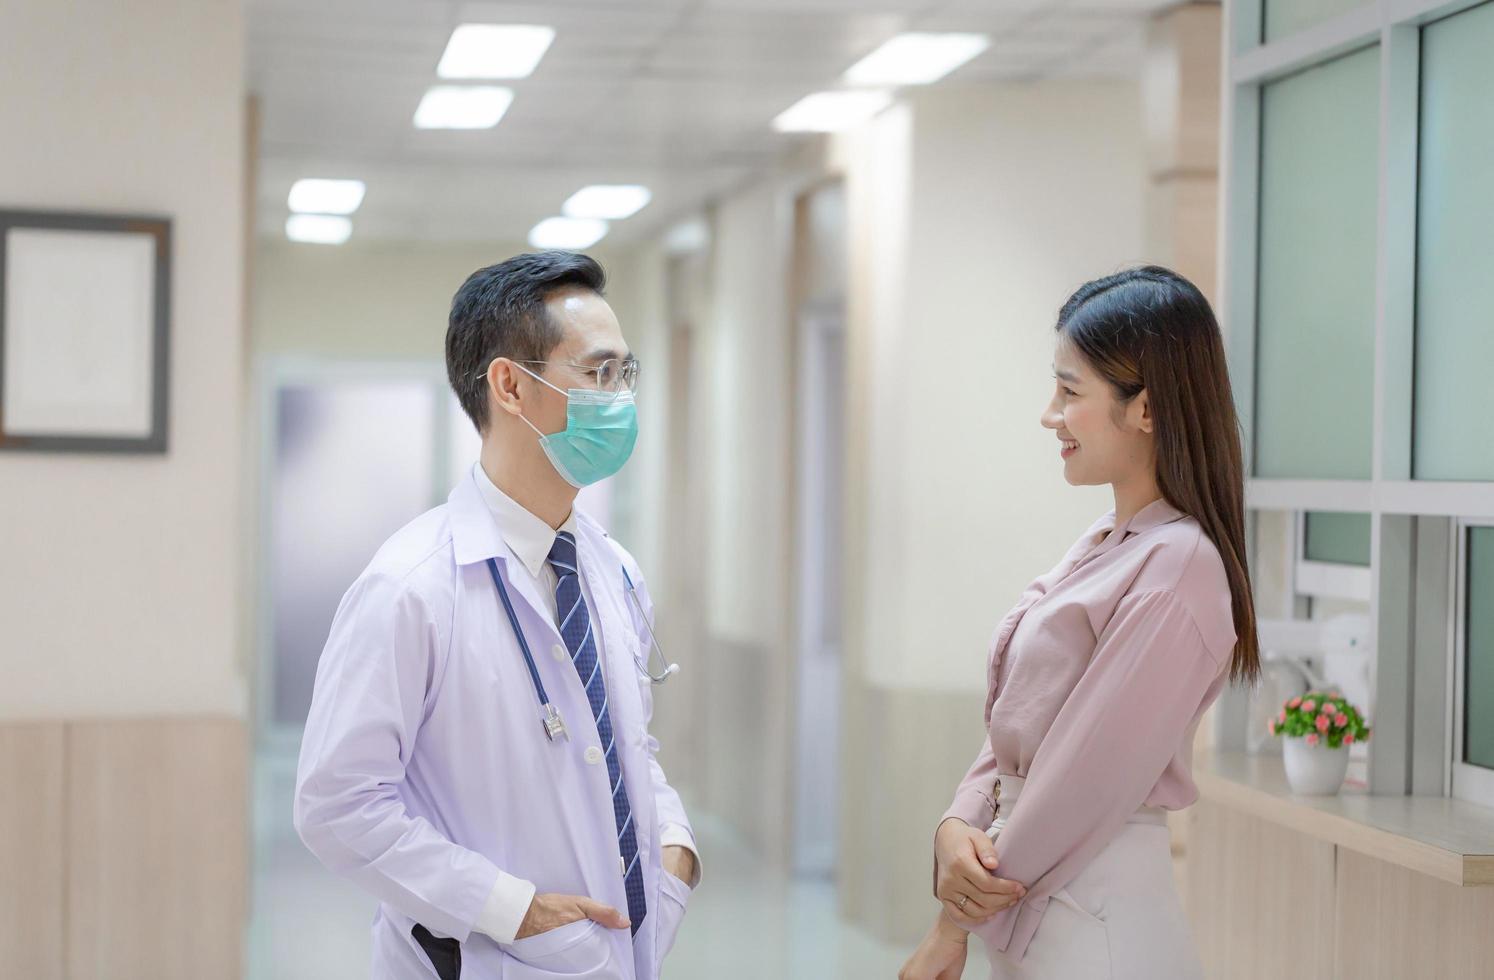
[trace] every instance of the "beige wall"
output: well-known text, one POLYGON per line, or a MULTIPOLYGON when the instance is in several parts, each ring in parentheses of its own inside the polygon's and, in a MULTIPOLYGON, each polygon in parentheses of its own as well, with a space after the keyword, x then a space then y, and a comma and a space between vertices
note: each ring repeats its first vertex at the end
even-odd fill
MULTIPOLYGON (((521 242, 451 245, 353 240, 339 247, 292 243, 275 235, 261 239, 256 250, 256 280, 254 292, 253 345, 255 355, 288 354, 354 359, 425 359, 444 364, 444 339, 451 298, 468 275, 478 269, 531 249, 521 242)), ((598 249, 593 253, 608 265, 608 252, 598 249)))
POLYGON ((0 203, 16 208, 160 213, 173 219, 170 451, 163 457, 0 453, 0 617, 8 626, 0 654, 0 719, 199 712, 242 716, 247 694, 234 649, 237 602, 236 521, 242 498, 237 469, 242 419, 242 22, 239 4, 225 0, 122 0, 116 3, 8 3, 0 6, 0 203))
POLYGON ((239 961, 245 893, 246 685, 236 645, 243 589, 237 545, 244 496, 239 465, 243 422, 244 130, 242 9, 232 0, 0 3, 0 207, 163 214, 173 219, 169 452, 159 456, 0 453, 0 678, 0 771, 8 788, 0 815, 0 935, 0 973, 31 977, 196 977, 205 961, 234 976, 239 961))

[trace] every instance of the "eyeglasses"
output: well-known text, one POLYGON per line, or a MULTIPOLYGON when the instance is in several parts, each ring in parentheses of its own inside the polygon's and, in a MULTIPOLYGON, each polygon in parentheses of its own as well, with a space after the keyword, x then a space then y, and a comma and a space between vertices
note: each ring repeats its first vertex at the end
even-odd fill
MULTIPOLYGON (((619 394, 625 391, 636 392, 640 367, 640 362, 635 358, 623 359, 609 358, 594 366, 570 362, 551 362, 540 360, 515 360, 518 364, 545 366, 553 363, 566 365, 585 375, 591 376, 595 388, 599 391, 619 394)), ((486 370, 475 377, 486 378, 486 370)))

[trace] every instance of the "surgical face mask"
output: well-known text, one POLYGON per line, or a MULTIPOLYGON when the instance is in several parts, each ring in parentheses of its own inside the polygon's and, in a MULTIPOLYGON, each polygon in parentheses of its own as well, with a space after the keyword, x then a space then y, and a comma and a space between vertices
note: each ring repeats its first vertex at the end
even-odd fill
POLYGON ((529 419, 520 416, 539 437, 540 446, 560 476, 577 489, 600 481, 618 472, 631 456, 638 432, 635 400, 632 391, 607 392, 590 389, 561 389, 519 364, 521 369, 542 383, 567 397, 567 424, 564 430, 551 434, 542 433, 529 419))

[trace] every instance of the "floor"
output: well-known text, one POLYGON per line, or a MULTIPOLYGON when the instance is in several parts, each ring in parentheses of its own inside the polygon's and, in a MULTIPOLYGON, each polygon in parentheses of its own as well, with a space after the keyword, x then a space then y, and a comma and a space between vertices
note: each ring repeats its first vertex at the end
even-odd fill
MULTIPOLYGON (((689 914, 663 972, 664 980, 862 980, 894 977, 910 950, 885 944, 837 917, 834 882, 824 879, 798 879, 766 866, 723 822, 706 814, 695 814, 694 821, 708 876, 691 903, 689 914)), ((287 754, 259 756, 255 776, 255 875, 246 969, 247 980, 363 980, 369 969, 368 932, 375 904, 352 886, 323 869, 298 841, 290 822, 295 759, 287 754)), ((964 976, 982 979, 989 974, 982 953, 974 947, 964 976)))

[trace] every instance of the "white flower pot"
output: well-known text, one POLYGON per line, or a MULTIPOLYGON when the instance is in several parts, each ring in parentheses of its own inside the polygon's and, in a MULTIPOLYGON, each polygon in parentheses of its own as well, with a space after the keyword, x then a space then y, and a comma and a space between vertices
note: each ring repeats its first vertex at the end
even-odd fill
POLYGON ((1284 748, 1284 760, 1287 779, 1293 791, 1301 795, 1336 795, 1340 790, 1346 774, 1350 754, 1347 744, 1335 749, 1328 747, 1325 740, 1310 746, 1302 737, 1286 737, 1284 748))

